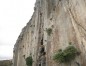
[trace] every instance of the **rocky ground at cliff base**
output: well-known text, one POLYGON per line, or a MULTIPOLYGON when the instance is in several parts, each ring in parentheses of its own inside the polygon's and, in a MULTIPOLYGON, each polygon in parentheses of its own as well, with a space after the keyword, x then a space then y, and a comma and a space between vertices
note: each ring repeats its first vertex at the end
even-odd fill
POLYGON ((0 60, 0 66, 12 66, 12 61, 10 60, 0 60))

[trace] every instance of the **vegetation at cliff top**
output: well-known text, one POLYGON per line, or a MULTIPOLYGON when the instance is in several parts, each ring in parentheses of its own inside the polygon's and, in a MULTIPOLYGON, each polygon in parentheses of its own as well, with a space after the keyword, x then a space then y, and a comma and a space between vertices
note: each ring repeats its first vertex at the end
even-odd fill
POLYGON ((27 66, 32 66, 33 61, 32 56, 30 56, 26 58, 26 62, 27 66))
POLYGON ((64 50, 56 52, 56 53, 53 57, 53 58, 56 62, 65 63, 72 62, 70 61, 74 60, 77 55, 78 51, 77 50, 74 46, 69 46, 64 49, 64 50))

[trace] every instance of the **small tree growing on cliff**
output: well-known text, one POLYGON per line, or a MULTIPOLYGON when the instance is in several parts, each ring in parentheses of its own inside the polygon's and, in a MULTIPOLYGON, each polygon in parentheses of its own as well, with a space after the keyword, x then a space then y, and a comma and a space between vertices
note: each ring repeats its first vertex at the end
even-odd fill
POLYGON ((33 61, 32 56, 30 56, 26 58, 26 62, 27 66, 32 66, 33 61))
POLYGON ((59 51, 55 54, 53 58, 56 62, 65 63, 72 62, 70 61, 74 60, 78 52, 76 48, 73 46, 67 46, 69 47, 65 47, 67 48, 62 51, 59 51))

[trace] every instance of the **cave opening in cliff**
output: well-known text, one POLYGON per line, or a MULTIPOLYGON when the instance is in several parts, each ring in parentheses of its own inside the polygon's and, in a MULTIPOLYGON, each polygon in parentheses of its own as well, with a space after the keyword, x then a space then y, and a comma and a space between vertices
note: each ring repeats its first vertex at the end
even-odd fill
POLYGON ((40 52, 41 54, 45 51, 44 46, 43 44, 40 49, 40 52))
POLYGON ((43 44, 43 39, 42 37, 41 44, 42 46, 43 44))
POLYGON ((40 64, 37 66, 41 66, 41 62, 40 64))
POLYGON ((45 50, 43 43, 43 37, 41 40, 40 52, 42 54, 45 50))

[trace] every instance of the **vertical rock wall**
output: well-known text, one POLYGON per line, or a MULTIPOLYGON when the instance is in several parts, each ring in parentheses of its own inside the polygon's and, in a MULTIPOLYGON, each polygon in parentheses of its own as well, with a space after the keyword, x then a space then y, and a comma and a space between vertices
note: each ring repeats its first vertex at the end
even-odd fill
POLYGON ((45 61, 46 59, 46 66, 86 66, 86 34, 86 0, 37 0, 35 4, 34 11, 33 15, 31 19, 24 28, 23 28, 21 33, 20 34, 14 47, 14 66, 27 66, 26 63, 25 58, 26 58, 31 55, 32 55, 33 61, 34 59, 33 66, 40 66, 40 59, 41 59, 44 57, 41 55, 43 51, 44 52, 46 53, 44 55, 46 56, 45 61), (78 56, 77 56, 75 60, 68 64, 56 63, 52 58, 52 57, 56 51, 58 51, 60 49, 65 49, 68 45, 69 47, 69 42, 71 42, 73 46, 74 46, 82 53, 78 56), (49 29, 53 30, 52 31, 50 35, 48 35, 47 30, 49 29), (41 52, 40 54, 41 49, 45 49, 41 52))

